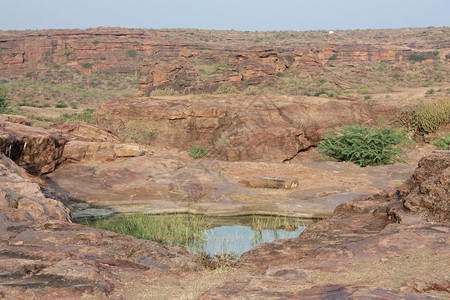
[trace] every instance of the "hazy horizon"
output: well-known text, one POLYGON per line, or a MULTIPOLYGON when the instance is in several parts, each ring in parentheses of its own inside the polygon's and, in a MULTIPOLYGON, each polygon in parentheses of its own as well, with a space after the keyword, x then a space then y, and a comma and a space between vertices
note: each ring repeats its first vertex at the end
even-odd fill
POLYGON ((0 30, 51 29, 81 29, 101 27, 143 28, 154 29, 169 29, 184 28, 216 30, 261 31, 272 31, 291 30, 295 31, 320 30, 392 29, 426 27, 449 27, 450 0, 430 0, 426 2, 415 0, 380 0, 376 2, 354 1, 356 0, 338 1, 323 0, 319 3, 311 3, 307 1, 280 0, 276 2, 265 0, 232 0, 228 1, 202 0, 183 1, 179 0, 153 1, 131 0, 127 1, 111 0, 68 0, 64 1, 44 0, 29 2, 22 0, 0 1, 4 15, 0 19, 0 30))

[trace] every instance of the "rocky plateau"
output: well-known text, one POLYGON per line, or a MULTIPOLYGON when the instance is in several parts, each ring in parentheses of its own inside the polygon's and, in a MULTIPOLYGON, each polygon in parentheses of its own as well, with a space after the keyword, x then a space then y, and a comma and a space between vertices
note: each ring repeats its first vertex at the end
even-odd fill
MULTIPOLYGON (((17 99, 30 112, 62 113, 94 108, 95 125, 82 122, 56 124, 56 119, 0 113, 0 299, 450 299, 450 150, 435 150, 433 145, 419 143, 407 148, 406 163, 362 168, 350 163, 323 160, 315 148, 328 130, 347 124, 376 125, 380 119, 394 120, 398 112, 411 110, 419 98, 408 89, 416 85, 425 103, 448 95, 448 64, 450 60, 449 27, 387 30, 294 32, 249 32, 182 29, 170 30, 107 28, 52 30, 0 31, 0 79, 11 88, 24 89, 24 94, 42 94, 33 102, 17 99), (202 256, 192 254, 183 249, 76 224, 77 218, 134 212, 158 213, 190 213, 214 216, 277 215, 320 219, 295 238, 260 244, 241 256, 236 266, 211 269, 202 256), (127 89, 140 93, 92 102, 70 102, 80 96, 57 92, 49 87, 67 91, 66 81, 79 80, 77 89, 95 89, 91 84, 115 84, 110 74, 135 74, 121 79, 127 89), (289 82, 294 85, 311 84, 301 93, 245 93, 263 87, 289 82), (201 159, 192 159, 187 150, 195 145, 203 146, 209 153, 201 159), (135 143, 130 133, 145 134, 145 143, 135 143), (218 88, 234 88, 240 93, 218 94, 218 88), (66 108, 48 107, 66 101, 66 108), (402 89, 389 83, 399 78, 402 89), (411 61, 412 55, 421 56, 421 61, 411 61), (384 93, 373 97, 369 90, 384 93), (38 88, 30 87, 36 81, 38 88)), ((448 123, 437 132, 448 135, 448 123)))
MULTIPOLYGON (((40 179, 29 174, 4 154, 1 159, 1 257, 0 295, 5 299, 30 298, 48 299, 55 298, 106 298, 119 299, 140 298, 261 299, 288 298, 292 299, 325 297, 355 299, 362 297, 378 297, 396 299, 445 299, 449 292, 448 270, 449 252, 449 181, 450 155, 448 151, 440 151, 423 158, 412 176, 397 188, 391 187, 384 191, 339 205, 329 218, 309 227, 298 238, 283 240, 257 246, 241 258, 240 268, 226 271, 208 271, 203 269, 194 256, 179 248, 173 248, 72 223, 70 212, 64 203, 65 197, 51 186, 59 180, 59 186, 65 186, 65 177, 73 180, 71 186, 83 187, 73 193, 86 195, 98 188, 97 194, 123 194, 125 187, 134 191, 132 199, 157 192, 143 192, 138 189, 146 186, 151 189, 159 184, 161 193, 183 202, 183 194, 201 198, 202 193, 214 193, 233 184, 227 177, 240 181, 239 173, 227 163, 220 161, 212 172, 208 163, 191 165, 184 160, 152 155, 110 159, 100 165, 95 156, 84 157, 79 163, 64 163, 48 175, 51 183, 47 184, 40 179), (194 169, 196 175, 192 180, 182 173, 194 169), (90 180, 78 181, 84 176, 92 176, 90 180), (200 287, 193 282, 207 282, 200 287), (57 176, 60 170, 67 176, 57 176)), ((352 173, 350 167, 328 162, 308 173, 308 164, 287 167, 292 173, 323 177, 341 184, 342 172, 352 173), (330 174, 337 171, 335 180, 330 174), (320 173, 320 167, 329 173, 320 173)), ((26 159, 23 165, 31 170, 38 170, 29 164, 34 164, 47 171, 46 163, 39 160, 26 159)), ((3 127, 12 126, 8 134, 12 139, 14 126, 29 126, 5 121, 3 127)), ((385 187, 385 175, 389 167, 372 170, 379 173, 385 187)), ((70 139, 64 145, 70 144, 76 137, 59 132, 58 138, 70 139)), ((348 177, 351 182, 363 177, 354 167, 355 178, 348 177)), ((44 141, 44 130, 38 129, 40 140, 44 141)), ((18 137, 32 143, 32 139, 23 134, 18 137)), ((17 162, 21 165, 21 156, 16 155, 17 162)), ((268 165, 273 174, 278 169, 268 165)), ((47 133, 48 140, 56 136, 47 133)), ((37 133, 29 128, 29 135, 37 133)))

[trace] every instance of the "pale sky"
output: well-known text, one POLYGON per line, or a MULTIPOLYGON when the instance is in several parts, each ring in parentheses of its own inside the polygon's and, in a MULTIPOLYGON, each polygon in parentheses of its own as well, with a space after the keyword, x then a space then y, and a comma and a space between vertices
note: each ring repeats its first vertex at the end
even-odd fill
POLYGON ((148 28, 187 28, 261 31, 272 30, 299 30, 370 29, 417 27, 435 27, 450 26, 450 0, 345 0, 341 1, 319 0, 210 0, 91 0, 0 0, 0 30, 19 29, 41 29, 107 27, 148 28))

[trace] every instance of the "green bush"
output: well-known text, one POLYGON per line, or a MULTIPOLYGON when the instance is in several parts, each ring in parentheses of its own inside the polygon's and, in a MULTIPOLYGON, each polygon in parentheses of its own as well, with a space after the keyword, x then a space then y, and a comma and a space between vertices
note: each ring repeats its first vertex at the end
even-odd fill
POLYGON ((329 57, 329 61, 336 60, 338 56, 338 55, 339 54, 335 53, 329 57))
POLYGON ((8 102, 8 90, 4 87, 0 86, 0 113, 6 113, 8 110, 9 103, 8 102))
POLYGON ((423 62, 421 61, 425 60, 425 56, 421 54, 411 54, 409 58, 410 61, 416 61, 423 62))
POLYGON ((393 163, 401 160, 398 157, 402 152, 398 146, 406 142, 406 134, 401 130, 395 129, 390 127, 385 124, 381 124, 373 127, 358 125, 352 125, 344 126, 328 135, 323 137, 318 146, 319 151, 341 161, 349 161, 363 167, 368 166, 373 166, 393 163))
POLYGON ((446 135, 448 136, 443 136, 432 142, 431 143, 431 144, 436 146, 437 149, 448 150, 450 150, 449 148, 450 146, 450 135, 446 135))
POLYGON ((188 155, 196 159, 199 159, 203 157, 207 154, 207 150, 201 147, 201 146, 196 145, 194 146, 188 150, 188 155))
POLYGON ((395 123, 399 124, 401 127, 405 128, 409 131, 416 132, 418 127, 418 122, 417 120, 419 104, 412 106, 398 109, 396 112, 395 119, 395 123))
POLYGON ((63 103, 59 103, 55 105, 55 108, 66 108, 69 106, 67 104, 63 103))
POLYGON ((73 51, 70 50, 66 48, 67 49, 63 49, 62 53, 56 54, 53 55, 55 56, 59 56, 57 57, 63 56, 67 56, 67 57, 71 55, 72 53, 73 55, 73 51))
POLYGON ((84 68, 88 69, 92 69, 93 65, 92 63, 83 63, 81 66, 84 68))
POLYGON ((137 55, 137 51, 133 49, 129 49, 125 51, 125 54, 130 57, 135 57, 137 55))
POLYGON ((92 123, 96 123, 95 118, 93 114, 94 113, 94 109, 85 109, 80 113, 70 114, 64 114, 59 117, 49 121, 56 123, 62 124, 67 123, 81 122, 92 123))

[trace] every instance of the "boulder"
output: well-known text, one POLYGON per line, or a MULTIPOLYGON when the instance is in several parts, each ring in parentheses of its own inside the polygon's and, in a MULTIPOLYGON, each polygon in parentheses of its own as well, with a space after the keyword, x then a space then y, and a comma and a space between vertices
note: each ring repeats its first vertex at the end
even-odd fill
POLYGON ((31 174, 39 174, 52 172, 61 161, 61 154, 67 141, 61 132, 55 131, 47 131, 43 129, 29 126, 18 123, 5 122, 0 123, 0 151, 24 168, 31 174))
MULTIPOLYGON (((20 167, 4 155, 0 156, 0 239, 4 242, 0 243, 0 297, 8 299, 53 299, 57 298, 100 299, 128 297, 127 286, 139 282, 139 286, 148 286, 150 281, 173 281, 180 276, 195 274, 194 270, 201 270, 201 266, 196 263, 193 255, 180 248, 167 247, 151 241, 139 240, 135 238, 72 223, 68 208, 60 200, 46 198, 37 184, 17 173, 20 167), (15 204, 4 205, 7 198, 16 200, 15 204)), ((162 284, 153 282, 150 286, 162 284)))

